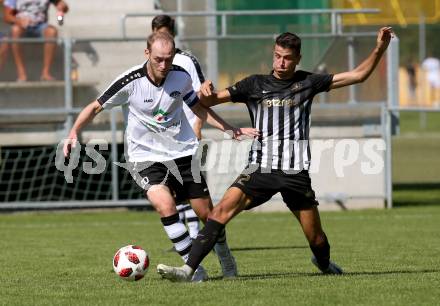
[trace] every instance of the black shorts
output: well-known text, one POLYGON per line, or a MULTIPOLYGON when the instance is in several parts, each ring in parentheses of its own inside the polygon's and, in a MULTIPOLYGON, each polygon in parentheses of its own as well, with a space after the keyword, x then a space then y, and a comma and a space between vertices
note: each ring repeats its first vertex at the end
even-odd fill
POLYGON ((154 162, 136 163, 141 180, 140 185, 146 192, 153 185, 165 185, 169 187, 173 194, 177 202, 184 201, 188 199, 200 198, 209 196, 209 191, 205 179, 201 174, 198 161, 192 165, 192 156, 187 156, 170 161, 162 162, 154 162))
POLYGON ((319 204, 315 197, 315 193, 311 186, 311 180, 308 171, 304 170, 296 174, 287 174, 280 170, 273 170, 269 173, 262 173, 258 171, 248 174, 245 169, 239 176, 231 186, 241 189, 246 195, 251 196, 252 200, 251 204, 245 209, 250 209, 258 206, 270 200, 272 196, 279 192, 281 193, 283 200, 291 211, 306 209, 319 204))

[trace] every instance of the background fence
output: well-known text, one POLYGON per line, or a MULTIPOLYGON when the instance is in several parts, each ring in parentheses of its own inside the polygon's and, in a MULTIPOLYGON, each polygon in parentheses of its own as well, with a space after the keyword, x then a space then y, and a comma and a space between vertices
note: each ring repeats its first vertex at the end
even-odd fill
MULTIPOLYGON (((100 151, 107 161, 103 174, 86 174, 81 169, 82 162, 94 162, 83 152, 72 184, 66 184, 62 173, 55 168, 54 159, 58 145, 72 124, 74 117, 84 105, 95 99, 111 80, 127 68, 143 62, 144 38, 130 36, 123 30, 120 37, 108 37, 75 39, 66 37, 58 41, 60 48, 58 59, 57 73, 63 81, 47 84, 21 84, 8 82, 0 83, 2 97, 0 115, 2 127, 1 131, 0 198, 0 209, 39 207, 71 207, 145 205, 141 190, 131 182, 128 173, 115 165, 114 161, 123 162, 123 125, 121 112, 113 111, 99 115, 94 123, 82 133, 82 143, 88 143, 94 139, 105 139, 110 145, 110 149, 100 151)), ((393 55, 382 61, 378 68, 366 83, 321 95, 314 100, 312 136, 319 140, 333 139, 337 142, 346 139, 356 139, 361 142, 370 139, 383 139, 389 149, 380 153, 385 162, 384 171, 377 176, 363 177, 359 170, 359 164, 353 164, 352 176, 337 180, 331 168, 313 177, 320 201, 345 205, 352 200, 354 208, 374 203, 374 207, 382 207, 386 198, 390 208, 392 201, 391 134, 396 131, 398 99, 398 42, 396 41, 388 53, 393 55), (354 188, 361 185, 366 188, 354 188)), ((215 32, 205 31, 204 35, 178 37, 180 43, 193 51, 201 60, 203 68, 218 67, 217 71, 209 69, 208 74, 216 73, 218 87, 229 85, 250 73, 266 73, 270 70, 273 42, 273 33, 276 29, 295 31, 302 28, 300 23, 277 28, 247 28, 233 16, 236 12, 226 12, 213 19, 205 12, 204 22, 214 22, 215 32), (217 44, 216 52, 212 53, 212 41, 217 44)), ((324 10, 323 11, 249 12, 250 21, 255 15, 306 14, 318 24, 310 32, 300 33, 304 40, 302 69, 324 72, 338 72, 354 68, 374 47, 376 34, 367 27, 367 31, 346 32, 340 22, 340 11, 324 10)), ((219 197, 238 171, 232 169, 219 174, 220 163, 216 171, 210 171, 208 180, 215 199, 219 197)), ((247 111, 241 106, 227 105, 215 109, 231 122, 240 125, 249 124, 247 111)), ((144 18, 155 14, 135 14, 122 16, 121 29, 129 28, 129 17, 144 18)), ((208 136, 215 141, 224 141, 224 136, 209 131, 208 136)), ((186 18, 197 13, 172 13, 168 14, 186 18)), ((332 162, 334 150, 321 163, 332 162)), ((6 69, 14 69, 10 61, 6 69)), ((25 42, 37 43, 42 41, 32 40, 25 42)), ((214 155, 210 158, 220 159, 214 155)))

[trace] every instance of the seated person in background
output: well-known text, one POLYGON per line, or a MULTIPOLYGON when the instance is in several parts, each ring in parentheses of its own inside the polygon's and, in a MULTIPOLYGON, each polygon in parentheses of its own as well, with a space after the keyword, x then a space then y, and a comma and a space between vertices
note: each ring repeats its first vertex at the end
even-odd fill
MULTIPOLYGON (((62 0, 4 0, 4 21, 12 25, 11 30, 11 38, 16 39, 23 37, 43 37, 47 39, 52 39, 57 37, 57 29, 53 26, 48 24, 48 11, 50 3, 54 4, 59 14, 65 14, 68 10, 68 5, 62 0)), ((44 52, 43 67, 41 75, 41 80, 46 81, 54 80, 54 78, 50 73, 50 68, 53 61, 56 46, 55 42, 46 42, 44 45, 44 52)), ((12 43, 12 51, 17 70, 17 81, 27 81, 27 75, 22 55, 21 43, 12 43)))
POLYGON ((0 72, 2 69, 6 62, 9 45, 8 43, 3 41, 5 37, 6 38, 7 38, 5 34, 1 32, 0 33, 0 72))
MULTIPOLYGON (((7 36, 5 33, 0 31, 0 72, 2 69, 6 62, 8 50, 9 48, 9 44, 3 40, 8 37, 7 36)), ((4 4, 3 3, 3 0, 0 0, 0 5, 4 4)))

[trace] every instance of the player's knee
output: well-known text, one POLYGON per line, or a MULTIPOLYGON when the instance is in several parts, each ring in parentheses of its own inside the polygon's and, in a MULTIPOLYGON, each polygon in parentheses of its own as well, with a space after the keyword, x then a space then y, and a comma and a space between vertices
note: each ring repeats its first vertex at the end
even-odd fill
POLYGON ((210 210, 208 209, 197 210, 197 215, 202 222, 205 223, 208 218, 210 215, 210 210))
POLYGON ((219 222, 223 224, 226 224, 229 220, 231 218, 231 214, 220 204, 214 207, 214 208, 210 213, 208 217, 210 219, 217 220, 215 221, 219 222))
POLYGON ((163 217, 164 217, 176 214, 178 213, 175 207, 174 203, 168 202, 164 202, 158 201, 160 202, 152 201, 151 200, 152 205, 162 218, 163 217))

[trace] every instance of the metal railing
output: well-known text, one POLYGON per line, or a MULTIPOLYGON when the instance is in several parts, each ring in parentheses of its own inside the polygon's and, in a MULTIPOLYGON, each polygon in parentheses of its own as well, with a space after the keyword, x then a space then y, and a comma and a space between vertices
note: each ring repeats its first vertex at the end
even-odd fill
MULTIPOLYGON (((325 33, 299 35, 307 37, 353 37, 376 36, 376 33, 367 32, 361 33, 344 33, 342 30, 341 15, 345 14, 368 13, 376 13, 380 10, 372 9, 365 10, 295 10, 273 11, 238 11, 206 12, 166 12, 169 16, 222 16, 222 26, 221 35, 200 37, 181 37, 181 40, 202 40, 237 39, 255 39, 273 37, 273 35, 227 35, 227 28, 224 24, 227 20, 227 16, 256 15, 287 15, 310 14, 331 14, 331 33, 325 33)), ((60 108, 47 108, 43 110, 35 108, 25 110, 12 108, 8 109, 0 109, 0 115, 16 115, 62 114, 66 114, 65 131, 69 130, 72 126, 74 115, 78 113, 81 109, 73 107, 73 84, 71 78, 72 64, 72 45, 78 42, 95 42, 142 41, 146 38, 126 37, 125 28, 126 20, 130 18, 152 16, 157 14, 126 14, 121 19, 121 29, 122 37, 78 39, 67 37, 55 40, 59 45, 64 45, 64 76, 65 80, 64 107, 60 108)), ((398 51, 398 40, 390 45, 388 65, 388 104, 382 106, 381 126, 383 127, 383 136, 387 144, 385 178, 385 192, 388 208, 392 207, 391 147, 392 127, 392 116, 398 111, 412 111, 416 110, 431 111, 439 111, 428 109, 398 108, 398 87, 395 86, 397 69, 395 56, 398 51)), ((110 122, 112 133, 112 152, 111 157, 113 161, 117 161, 116 124, 115 112, 111 111, 110 122)), ((116 164, 112 163, 112 203, 119 201, 117 168, 116 164)), ((39 43, 48 41, 44 39, 21 39, 12 41, 39 43)), ((124 201, 125 205, 131 201, 124 201)), ((356 106, 363 107, 360 104, 356 106)))
MULTIPOLYGON (((209 12, 205 11, 179 12, 166 12, 167 15, 174 17, 220 17, 221 25, 220 35, 208 36, 196 36, 180 37, 181 41, 200 40, 238 39, 262 39, 274 37, 272 35, 261 35, 257 34, 241 35, 234 35, 228 34, 227 19, 230 16, 276 16, 315 15, 330 15, 331 24, 331 32, 326 34, 330 36, 343 36, 347 33, 343 33, 342 16, 348 14, 375 14, 381 11, 378 9, 289 9, 285 10, 251 10, 229 11, 213 11, 209 12)), ((127 38, 126 27, 127 19, 134 18, 139 18, 152 17, 157 15, 157 13, 129 13, 121 16, 120 25, 122 38, 127 38)), ((304 37, 316 37, 306 35, 313 35, 304 33, 299 36, 304 37)), ((349 33, 351 35, 360 35, 357 33, 349 33)))

